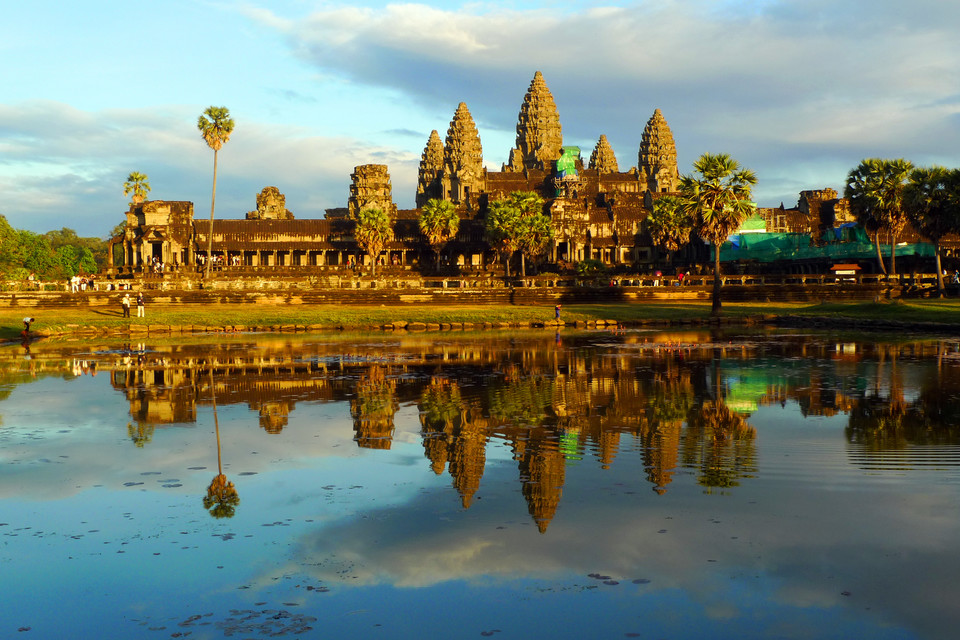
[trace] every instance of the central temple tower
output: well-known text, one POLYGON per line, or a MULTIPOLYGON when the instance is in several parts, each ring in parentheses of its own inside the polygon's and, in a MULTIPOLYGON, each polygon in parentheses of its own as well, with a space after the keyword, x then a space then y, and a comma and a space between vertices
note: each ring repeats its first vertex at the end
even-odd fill
POLYGON ((525 169, 551 170, 553 162, 560 157, 562 145, 562 130, 556 105, 553 97, 544 80, 541 72, 537 71, 524 98, 518 117, 516 147, 511 150, 508 163, 504 167, 504 171, 521 172, 525 169))

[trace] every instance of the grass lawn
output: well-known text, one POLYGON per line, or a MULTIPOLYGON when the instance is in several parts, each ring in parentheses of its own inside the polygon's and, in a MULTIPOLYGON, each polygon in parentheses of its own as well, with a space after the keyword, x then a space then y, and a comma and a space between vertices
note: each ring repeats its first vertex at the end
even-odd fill
MULTIPOLYGON (((377 326, 396 321, 432 323, 525 323, 552 320, 555 314, 552 306, 515 306, 499 305, 477 306, 416 305, 375 306, 325 305, 219 305, 215 307, 149 305, 146 318, 122 319, 119 309, 90 308, 64 309, 0 309, 0 339, 15 339, 23 329, 23 317, 28 314, 34 317, 33 330, 71 331, 73 325, 119 330, 129 325, 220 326, 243 326, 265 328, 282 325, 322 325, 326 327, 360 328, 377 326)), ((954 300, 891 301, 893 302, 797 304, 725 303, 722 315, 729 318, 783 315, 950 324, 960 328, 960 301, 954 300)), ((673 302, 669 303, 565 304, 560 318, 565 321, 615 320, 622 323, 695 321, 710 318, 710 302, 673 302)))

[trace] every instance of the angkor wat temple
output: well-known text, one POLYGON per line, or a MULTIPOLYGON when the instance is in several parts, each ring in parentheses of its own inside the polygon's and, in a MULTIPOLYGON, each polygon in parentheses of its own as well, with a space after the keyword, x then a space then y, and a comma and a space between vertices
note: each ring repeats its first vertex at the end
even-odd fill
MULTIPOLYGON (((257 208, 242 219, 216 219, 212 224, 214 262, 238 273, 321 271, 370 262, 355 240, 353 214, 367 206, 377 206, 392 214, 395 236, 378 259, 385 267, 409 270, 433 262, 430 248, 418 227, 420 208, 431 198, 449 199, 456 207, 461 219, 458 235, 443 250, 460 273, 500 272, 502 265, 484 237, 484 218, 489 203, 517 191, 534 191, 544 198, 544 213, 551 218, 554 236, 544 258, 553 270, 559 271, 588 258, 636 272, 647 270, 665 257, 644 231, 643 223, 657 196, 677 190, 679 174, 674 137, 660 109, 655 109, 641 133, 636 166, 623 171, 605 134, 600 136, 585 166, 578 147, 564 147, 559 113, 551 93, 538 70, 525 94, 518 117, 516 143, 498 172, 485 169, 480 136, 466 103, 459 103, 443 141, 435 129, 428 138, 420 163, 415 210, 399 210, 393 200, 388 166, 373 164, 355 167, 346 208, 328 209, 324 219, 297 220, 287 208, 283 195, 274 187, 266 187, 257 198, 257 208)), ((124 234, 110 241, 123 247, 123 263, 114 266, 113 273, 135 273, 162 266, 163 271, 195 269, 206 254, 212 223, 194 219, 194 203, 182 201, 148 201, 130 206, 124 234)), ((834 190, 802 192, 797 208, 759 210, 769 231, 787 230, 815 233, 825 213, 835 212, 836 221, 846 220, 848 212, 834 190)), ((708 248, 695 242, 689 251, 706 262, 708 248)))
MULTIPOLYGON (((650 260, 651 248, 639 233, 653 194, 675 191, 679 175, 676 150, 670 129, 659 109, 653 113, 642 133, 636 166, 623 172, 605 135, 601 135, 585 167, 577 147, 564 147, 558 109, 541 73, 537 71, 524 98, 518 118, 516 144, 498 173, 484 168, 481 140, 467 104, 459 103, 443 142, 436 130, 430 133, 420 164, 416 203, 419 208, 430 198, 444 198, 454 203, 462 220, 458 235, 445 249, 460 268, 498 269, 497 257, 484 240, 484 216, 488 203, 516 191, 536 191, 546 202, 544 213, 552 218, 555 236, 546 258, 551 262, 571 262, 592 258, 611 264, 633 264, 650 260), (572 161, 573 170, 557 171, 557 161, 564 155, 572 161)), ((358 165, 353 174, 347 207, 327 210, 325 219, 297 220, 286 208, 283 196, 273 187, 266 188, 257 199, 257 209, 242 219, 218 219, 213 222, 213 253, 223 265, 245 267, 319 267, 344 265, 369 260, 354 241, 351 213, 372 204, 393 214, 396 235, 381 258, 384 264, 410 267, 424 262, 430 249, 418 228, 419 209, 399 210, 393 201, 390 177, 386 165, 358 165)), ((125 233, 111 242, 123 246, 122 271, 138 271, 159 261, 169 268, 195 266, 206 250, 211 229, 209 221, 194 219, 194 203, 179 201, 148 201, 130 206, 125 233)))

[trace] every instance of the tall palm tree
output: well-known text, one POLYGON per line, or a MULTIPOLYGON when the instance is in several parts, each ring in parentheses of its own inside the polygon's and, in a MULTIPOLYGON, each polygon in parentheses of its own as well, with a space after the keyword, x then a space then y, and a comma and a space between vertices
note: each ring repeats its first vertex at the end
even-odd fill
POLYGON ((942 297, 944 293, 944 285, 941 261, 940 242, 943 237, 950 233, 960 232, 960 171, 956 170, 950 171, 940 165, 928 168, 917 168, 912 171, 907 185, 904 191, 904 209, 910 222, 921 235, 927 238, 934 244, 937 275, 938 296, 942 297))
POLYGON ((859 166, 849 172, 845 188, 845 195, 850 201, 851 209, 858 221, 865 226, 872 223, 876 228, 876 237, 878 261, 882 262, 880 257, 879 240, 880 230, 886 230, 889 234, 891 252, 889 273, 896 275, 895 254, 896 243, 907 222, 907 217, 903 207, 903 195, 906 183, 913 168, 911 163, 903 159, 874 159, 864 159, 859 166))
POLYGON ((216 189, 218 152, 229 139, 234 127, 234 122, 230 117, 229 110, 225 107, 209 106, 198 119, 198 128, 204 140, 214 152, 214 160, 213 183, 211 203, 210 225, 208 233, 208 246, 205 278, 209 278, 211 265, 213 234, 213 227, 216 189))
POLYGON ((460 219, 452 202, 446 200, 433 198, 427 201, 423 207, 419 221, 419 228, 435 252, 436 258, 436 267, 439 272, 441 248, 455 236, 459 229, 460 219))
POLYGON ((134 171, 129 174, 126 181, 123 186, 123 193, 124 197, 132 194, 131 204, 138 204, 144 201, 151 188, 149 184, 147 175, 143 173, 134 171))
POLYGON ((680 180, 680 191, 685 207, 693 216, 695 229, 702 238, 712 243, 714 247, 714 275, 712 299, 712 315, 719 315, 721 308, 721 282, 720 249, 722 245, 732 233, 736 232, 749 215, 755 210, 755 204, 750 201, 752 187, 757 181, 755 173, 742 167, 727 154, 716 154, 704 153, 693 165, 695 175, 683 175, 680 180))

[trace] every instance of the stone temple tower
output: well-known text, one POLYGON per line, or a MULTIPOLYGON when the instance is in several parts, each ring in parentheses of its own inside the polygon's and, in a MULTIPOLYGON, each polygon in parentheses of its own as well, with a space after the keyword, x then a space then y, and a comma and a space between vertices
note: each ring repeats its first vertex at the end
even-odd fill
POLYGON ((525 169, 551 170, 553 162, 560 157, 562 144, 562 131, 556 106, 554 99, 542 76, 541 71, 537 71, 524 98, 518 117, 516 147, 511 150, 509 161, 504 167, 505 171, 521 172, 525 169))
POLYGON ((462 204, 470 208, 485 189, 486 176, 483 164, 481 144, 477 128, 466 104, 461 101, 448 128, 444 151, 443 173, 441 178, 442 196, 456 204, 462 204))
POLYGON ((590 157, 588 168, 597 170, 600 174, 613 173, 618 173, 619 171, 617 160, 614 152, 605 135, 601 135, 590 157))
POLYGON ((429 200, 435 198, 443 198, 443 188, 441 182, 441 177, 444 166, 444 146, 437 131, 433 130, 424 149, 419 167, 417 192, 416 197, 416 205, 419 209, 429 200))
POLYGON ((672 192, 678 190, 679 174, 677 159, 677 152, 672 133, 660 109, 656 109, 644 128, 638 155, 638 164, 639 178, 641 182, 646 182, 648 189, 653 192, 672 192))
POLYGON ((379 207, 389 214, 392 219, 396 217, 397 207, 392 200, 392 188, 387 165, 374 164, 356 166, 351 177, 350 196, 348 200, 348 211, 351 216, 356 216, 359 211, 366 207, 379 207))

